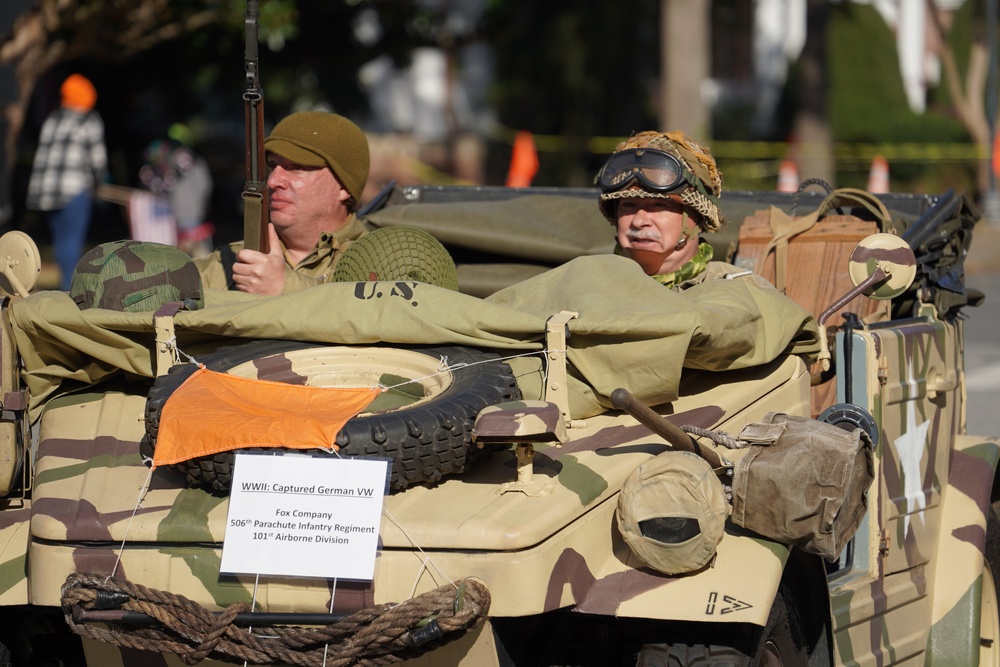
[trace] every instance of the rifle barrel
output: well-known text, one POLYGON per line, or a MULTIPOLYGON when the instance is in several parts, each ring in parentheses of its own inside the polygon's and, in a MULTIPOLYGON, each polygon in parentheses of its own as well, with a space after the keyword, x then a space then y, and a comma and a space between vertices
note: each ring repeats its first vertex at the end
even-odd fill
POLYGON ((258 38, 258 23, 259 13, 257 0, 247 0, 245 19, 245 72, 247 88, 243 96, 245 104, 246 152, 245 185, 243 194, 244 206, 244 247, 267 253, 269 248, 268 223, 268 207, 266 181, 266 158, 264 148, 263 92, 260 84, 258 38))

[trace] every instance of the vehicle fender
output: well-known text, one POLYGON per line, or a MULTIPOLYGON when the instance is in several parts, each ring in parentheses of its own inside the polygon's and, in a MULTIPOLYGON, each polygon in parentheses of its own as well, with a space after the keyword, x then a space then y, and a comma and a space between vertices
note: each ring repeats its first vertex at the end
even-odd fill
POLYGON ((25 500, 20 507, 3 510, 0 520, 0 607, 28 604, 27 559, 28 544, 30 539, 30 527, 31 509, 30 500, 25 500))
POLYGON ((990 509, 995 475, 1000 454, 1000 439, 985 436, 957 435, 950 459, 948 479, 941 497, 941 519, 930 584, 932 598, 931 625, 926 664, 977 664, 979 653, 979 632, 969 632, 969 628, 979 628, 983 557, 986 539, 987 514, 990 509))
POLYGON ((729 524, 712 563, 695 573, 673 576, 658 573, 645 566, 637 556, 628 551, 621 571, 605 573, 604 581, 618 580, 618 586, 593 586, 576 606, 577 612, 640 618, 717 623, 749 623, 765 627, 789 554, 789 547, 743 531, 729 524))

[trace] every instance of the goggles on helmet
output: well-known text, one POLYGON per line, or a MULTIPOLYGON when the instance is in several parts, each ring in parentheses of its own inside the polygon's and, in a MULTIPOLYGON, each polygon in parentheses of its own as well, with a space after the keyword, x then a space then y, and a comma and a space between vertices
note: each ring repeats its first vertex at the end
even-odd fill
POLYGON ((686 182, 684 166, 676 156, 660 150, 645 148, 637 148, 621 151, 612 155, 603 166, 596 179, 596 183, 604 193, 619 191, 637 181, 643 189, 658 193, 668 193, 679 189, 686 182))

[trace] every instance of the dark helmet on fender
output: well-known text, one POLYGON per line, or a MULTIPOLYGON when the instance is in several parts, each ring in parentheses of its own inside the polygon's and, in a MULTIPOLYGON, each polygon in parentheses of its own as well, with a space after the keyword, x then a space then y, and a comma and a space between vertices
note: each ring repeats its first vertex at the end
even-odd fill
POLYGON ((173 246, 133 240, 122 240, 101 244, 90 250, 79 260, 72 277, 70 295, 81 309, 100 308, 130 312, 154 312, 167 302, 181 301, 189 311, 203 306, 202 285, 199 272, 189 256, 173 246))

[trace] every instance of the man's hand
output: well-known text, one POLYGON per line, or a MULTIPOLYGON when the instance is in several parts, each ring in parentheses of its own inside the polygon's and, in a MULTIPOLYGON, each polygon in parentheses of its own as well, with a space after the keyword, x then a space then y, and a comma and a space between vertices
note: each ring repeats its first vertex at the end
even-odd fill
POLYGON ((233 280, 239 290, 249 293, 267 296, 279 295, 283 293, 284 285, 285 264, 283 249, 273 224, 268 224, 269 240, 269 253, 263 253, 249 249, 240 250, 237 254, 237 260, 233 267, 233 280))

